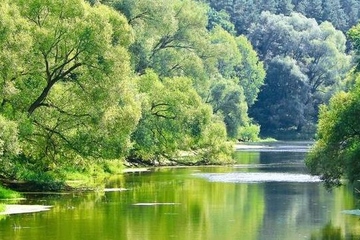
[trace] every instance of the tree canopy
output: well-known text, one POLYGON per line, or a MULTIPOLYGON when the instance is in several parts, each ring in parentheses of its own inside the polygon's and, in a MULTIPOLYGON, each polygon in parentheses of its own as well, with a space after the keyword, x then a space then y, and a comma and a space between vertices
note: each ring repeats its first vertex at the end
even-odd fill
POLYGON ((309 18, 313 18, 319 23, 327 21, 331 22, 335 27, 345 33, 353 26, 357 23, 360 17, 360 2, 357 0, 270 0, 255 1, 237 0, 230 1, 224 0, 206 0, 213 8, 219 11, 224 10, 230 15, 231 20, 235 25, 236 31, 240 34, 247 34, 249 29, 254 22, 256 22, 260 15, 264 11, 268 11, 274 14, 278 14, 289 15, 294 12, 300 13, 309 18))
POLYGON ((327 102, 329 98, 341 85, 341 81, 350 67, 351 58, 346 52, 346 39, 343 33, 335 29, 328 21, 319 25, 314 19, 309 19, 298 13, 293 13, 289 16, 273 14, 269 12, 263 12, 258 22, 251 27, 248 36, 261 57, 265 62, 267 70, 267 77, 257 102, 251 109, 251 116, 255 118, 261 126, 264 134, 269 134, 294 129, 300 132, 306 127, 310 127, 316 124, 319 104, 327 102))
MULTIPOLYGON (((351 78, 354 79, 354 83, 348 92, 342 92, 338 93, 332 97, 328 106, 324 105, 321 107, 318 128, 318 139, 313 149, 307 158, 306 163, 312 174, 320 175, 325 182, 327 187, 332 187, 340 185, 343 177, 347 178, 351 183, 359 180, 360 167, 359 163, 360 151, 360 121, 359 117, 360 111, 360 81, 358 69, 354 69, 350 74, 351 78)), ((349 35, 357 52, 359 48, 360 30, 360 24, 350 30, 349 35)))
POLYGON ((238 128, 251 125, 251 121, 247 113, 248 106, 253 104, 264 81, 265 73, 263 66, 249 41, 243 36, 235 37, 233 29, 228 17, 224 12, 217 14, 206 5, 191 1, 162 1, 160 6, 152 4, 146 4, 142 1, 129 1, 119 0, 111 3, 118 10, 127 13, 135 33, 135 41, 130 48, 132 52, 134 68, 137 73, 141 75, 148 69, 152 69, 162 80, 166 78, 181 77, 191 78, 193 86, 204 102, 211 104, 214 114, 221 115, 226 125, 228 136, 232 138, 239 138, 238 128), (214 98, 213 93, 220 83, 228 86, 221 89, 236 91, 237 97, 233 98, 225 97, 221 98, 214 98), (225 107, 232 104, 233 108, 225 107))
POLYGON ((235 36, 234 26, 225 12, 217 13, 204 3, 190 0, 163 1, 129 0, 99 1, 70 0, 60 1, 18 0, 1 2, 0 27, 0 161, 4 167, 0 172, 1 177, 26 179, 37 174, 54 174, 60 178, 64 171, 87 171, 95 164, 110 160, 147 161, 153 164, 162 161, 186 161, 208 163, 231 161, 232 141, 245 133, 249 140, 257 137, 258 129, 247 115, 248 107, 255 102, 265 76, 265 70, 252 46, 245 36, 235 36))
POLYGON ((342 177, 345 177, 352 182, 359 180, 359 164, 358 162, 360 154, 360 131, 359 127, 360 101, 359 80, 355 87, 348 93, 342 92, 337 94, 332 98, 328 107, 322 106, 320 114, 320 119, 318 127, 318 140, 314 148, 307 158, 307 165, 313 174, 320 175, 328 187, 337 186, 341 184, 342 177))
POLYGON ((128 47, 132 40, 131 30, 125 18, 104 5, 90 6, 82 1, 77 0, 41 2, 40 1, 3 1, 2 16, 8 21, 2 21, 2 29, 6 30, 1 48, 1 59, 12 59, 3 62, 0 73, 2 92, 0 114, 7 119, 18 122, 19 136, 21 143, 21 157, 17 161, 30 161, 36 171, 56 170, 58 166, 71 165, 78 155, 85 158, 97 158, 114 159, 124 156, 130 147, 130 136, 140 116, 140 107, 135 100, 136 93, 134 86, 129 77, 130 72, 128 47), (20 43, 13 40, 20 39, 20 43))

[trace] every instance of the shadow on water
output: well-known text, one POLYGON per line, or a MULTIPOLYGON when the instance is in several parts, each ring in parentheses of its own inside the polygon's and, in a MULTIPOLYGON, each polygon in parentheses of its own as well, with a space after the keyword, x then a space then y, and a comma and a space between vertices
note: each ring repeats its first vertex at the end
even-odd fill
POLYGON ((312 232, 311 239, 312 240, 356 240, 360 239, 360 236, 356 236, 351 234, 346 234, 344 237, 342 229, 340 227, 336 227, 330 222, 324 226, 320 231, 321 232, 313 233, 312 232))

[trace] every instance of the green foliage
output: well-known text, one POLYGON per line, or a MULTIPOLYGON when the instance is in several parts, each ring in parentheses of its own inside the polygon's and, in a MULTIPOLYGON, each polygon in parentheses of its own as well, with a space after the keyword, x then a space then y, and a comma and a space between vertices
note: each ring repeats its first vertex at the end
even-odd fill
MULTIPOLYGON (((306 162, 307 166, 313 174, 320 175, 325 182, 326 186, 330 188, 341 184, 342 178, 346 178, 351 182, 355 182, 359 180, 360 164, 359 165, 360 151, 360 122, 359 118, 360 110, 360 81, 358 68, 350 73, 353 85, 348 92, 341 92, 332 97, 328 106, 322 106, 320 110, 318 129, 318 139, 314 147, 307 157, 306 162)), ((348 32, 358 55, 359 53, 360 25, 357 25, 348 32)))
POLYGON ((132 61, 136 72, 143 73, 148 68, 154 69, 159 75, 168 77, 182 75, 182 71, 187 71, 184 65, 190 61, 194 60, 194 52, 204 48, 202 44, 203 38, 206 34, 207 17, 207 6, 193 1, 165 1, 163 0, 154 2, 150 0, 145 1, 133 0, 116 0, 111 5, 126 15, 135 33, 135 41, 130 48, 132 51, 132 61))
MULTIPOLYGON (((191 78, 193 86, 204 102, 211 104, 214 113, 222 115, 227 127, 228 137, 236 138, 238 127, 249 122, 247 115, 247 105, 255 102, 260 87, 263 83, 265 75, 264 69, 249 41, 243 36, 236 38, 231 30, 230 18, 223 12, 216 12, 205 5, 192 1, 161 1, 161 6, 156 3, 146 4, 142 1, 117 1, 111 3, 115 8, 125 13, 134 29, 135 35, 135 42, 131 45, 132 55, 132 60, 135 70, 140 74, 144 74, 147 69, 152 69, 161 79, 166 78, 182 77, 191 78), (213 97, 214 91, 221 85, 226 90, 220 98, 213 97)), ((137 128, 143 128, 141 124, 137 128)))
MULTIPOLYGON (((48 1, 4 0, 0 5, 0 161, 3 167, 0 171, 2 177, 35 181, 51 189, 60 188, 69 174, 83 173, 92 175, 96 172, 115 172, 119 169, 108 161, 130 158, 153 161, 163 159, 179 160, 185 155, 194 155, 193 161, 208 163, 230 162, 232 147, 227 138, 237 138, 241 127, 248 128, 252 125, 246 109, 256 101, 259 90, 264 81, 265 71, 249 41, 243 36, 235 37, 234 26, 225 12, 216 12, 204 3, 190 0, 160 1, 142 0, 89 1, 80 0, 48 1)), ((256 128, 242 134, 255 139, 256 128)))
POLYGON ((242 88, 235 83, 228 80, 224 80, 216 83, 211 89, 210 97, 209 101, 213 106, 214 112, 223 116, 226 125, 227 131, 227 135, 231 138, 238 138, 238 130, 239 126, 243 126, 249 121, 247 117, 247 107, 244 94, 242 88))
POLYGON ((327 22, 318 25, 314 19, 309 19, 300 14, 293 13, 289 16, 279 15, 263 12, 258 22, 250 29, 249 38, 254 44, 268 69, 265 83, 258 100, 251 108, 251 115, 262 127, 262 134, 274 134, 273 132, 294 130, 305 133, 316 123, 319 105, 327 102, 331 95, 339 89, 342 85, 341 81, 350 67, 350 56, 346 54, 346 40, 344 35, 327 22))
POLYGON ((274 130, 287 129, 293 127, 297 128, 305 125, 306 121, 304 113, 308 99, 307 98, 308 87, 306 84, 307 77, 302 73, 294 60, 290 58, 285 58, 277 57, 268 62, 269 69, 267 75, 267 84, 259 96, 259 101, 257 102, 252 110, 253 116, 260 122, 264 132, 266 133, 269 129, 274 130), (273 94, 276 92, 280 92, 283 94, 273 94))
MULTIPOLYGON (((21 196, 22 195, 18 193, 9 189, 5 188, 1 186, 0 187, 0 199, 9 199, 20 198, 21 196)), ((4 210, 4 208, 1 208, 3 206, 0 206, 0 211, 0 212, 4 210)))
POLYGON ((318 140, 314 148, 308 156, 306 163, 312 174, 319 174, 324 181, 327 187, 340 186, 343 175, 352 182, 359 180, 359 174, 360 168, 359 164, 360 144, 360 126, 358 117, 360 113, 360 87, 359 83, 348 93, 341 92, 337 94, 332 98, 328 107, 324 106, 321 108, 318 129, 318 140))
POLYGON ((208 24, 207 28, 210 30, 211 30, 217 26, 219 26, 225 30, 233 35, 235 35, 235 27, 226 11, 223 10, 219 11, 214 10, 216 9, 210 8, 209 7, 208 16, 208 24))
MULTIPOLYGON (((138 125, 137 130, 133 133, 132 140, 134 143, 134 147, 132 151, 132 158, 138 158, 151 161, 160 161, 163 156, 169 159, 174 159, 179 154, 179 150, 188 151, 198 149, 204 147, 199 143, 206 144, 210 141, 214 141, 211 136, 208 140, 203 138, 211 124, 212 109, 208 105, 203 103, 200 97, 193 88, 190 79, 182 77, 168 78, 161 81, 154 72, 149 71, 139 78, 139 85, 140 93, 142 97, 143 111, 142 117, 138 125)), ((222 139, 222 143, 226 141, 226 135, 216 136, 222 139)), ((214 142, 214 147, 220 143, 214 142)))
MULTIPOLYGON (((349 39, 350 39, 355 52, 358 57, 360 54, 360 26, 358 25, 349 30, 348 35, 349 39)), ((359 71, 360 69, 360 62, 357 58, 357 71, 359 71)))
MULTIPOLYGON (((13 167, 15 172, 18 165, 29 165, 30 171, 39 172, 56 171, 67 165, 74 165, 79 158, 90 160, 94 158, 117 159, 125 156, 130 147, 130 136, 140 116, 140 107, 136 100, 136 88, 131 81, 131 72, 129 56, 127 50, 132 40, 131 30, 126 18, 108 7, 97 3, 92 7, 81 0, 53 1, 18 1, 1 3, 6 7, 2 8, 5 13, 1 17, 11 21, 4 21, 6 31, 0 53, 1 59, 6 59, 10 52, 11 61, 5 63, 0 70, 1 90, 4 93, 1 98, 0 113, 10 121, 18 122, 18 137, 21 143, 22 156, 13 160, 13 167), (25 40, 10 44, 14 37, 25 40)), ((14 141, 10 137, 8 142, 14 141)))
POLYGON ((212 83, 206 101, 212 105, 214 113, 222 115, 227 128, 227 133, 230 138, 238 138, 238 128, 249 124, 250 120, 247 113, 248 106, 254 103, 257 97, 259 90, 263 83, 265 75, 265 71, 262 64, 259 60, 256 53, 249 42, 243 35, 236 38, 220 27, 215 27, 211 33, 211 50, 214 56, 207 63, 209 67, 216 77, 212 83))
POLYGON ((238 137, 240 141, 251 142, 259 141, 260 126, 259 125, 251 124, 249 125, 240 127, 238 131, 238 137))
POLYGON ((257 99, 261 86, 263 86, 266 74, 263 63, 259 59, 256 52, 253 47, 250 41, 244 36, 240 36, 236 38, 238 49, 242 55, 241 64, 237 68, 237 75, 239 79, 239 84, 243 87, 245 96, 246 97, 246 101, 249 107, 252 106, 257 99))
POLYGON ((16 122, 7 120, 2 116, 0 114, 0 163, 2 167, 2 169, 0 172, 0 177, 5 177, 12 167, 13 166, 12 159, 19 154, 21 149, 20 144, 18 138, 18 128, 16 122))
POLYGON ((225 10, 230 16, 231 21, 235 23, 236 31, 241 34, 246 34, 251 25, 259 19, 261 12, 266 11, 276 14, 290 15, 293 12, 298 12, 309 18, 313 18, 319 23, 327 21, 331 22, 336 28, 345 32, 357 23, 360 17, 360 2, 356 0, 289 0, 255 1, 237 0, 232 1, 220 0, 208 0, 211 6, 218 11, 225 10))
POLYGON ((233 148, 234 142, 230 141, 226 141, 227 135, 226 129, 222 121, 215 116, 212 122, 205 127, 203 135, 199 142, 200 156, 202 160, 201 163, 208 164, 218 164, 233 163, 231 156, 233 152, 233 148))
MULTIPOLYGON (((357 23, 360 17, 359 2, 353 0, 333 1, 319 0, 312 1, 306 0, 297 0, 247 1, 243 0, 227 1, 219 1, 207 0, 212 8, 219 12, 226 11, 238 34, 245 34, 249 39, 265 64, 267 76, 259 98, 256 92, 263 83, 249 85, 243 79, 240 85, 243 87, 250 114, 261 126, 261 134, 275 136, 279 133, 307 137, 313 135, 317 118, 319 104, 327 103, 332 94, 343 87, 341 80, 350 68, 351 57, 346 54, 350 48, 343 33, 357 23), (296 68, 280 67, 278 63, 274 64, 275 59, 279 60, 281 58, 285 66, 287 62, 293 62, 301 75, 307 78, 302 86, 298 84, 300 74, 287 72, 296 68), (297 89, 289 90, 287 85, 300 88, 301 92, 297 92, 295 96, 288 95, 297 89), (282 80, 274 74, 279 68, 283 70, 281 74, 286 79, 282 80), (295 77, 294 79, 286 78, 287 74, 295 77), (290 107, 294 102, 295 110, 290 107), (273 94, 275 89, 278 94, 273 94), (276 89, 277 84, 281 85, 276 89)), ((243 67, 242 72, 246 72, 238 76, 248 76, 246 79, 256 80, 255 77, 250 78, 243 67)), ((220 19, 213 14, 211 19, 220 19)), ((242 57, 248 61, 250 57, 242 57)), ((249 69, 257 69, 253 67, 249 69)))
POLYGON ((8 157, 12 155, 17 155, 20 151, 20 147, 18 139, 18 128, 16 122, 7 120, 2 116, 0 114, 0 159, 8 157))

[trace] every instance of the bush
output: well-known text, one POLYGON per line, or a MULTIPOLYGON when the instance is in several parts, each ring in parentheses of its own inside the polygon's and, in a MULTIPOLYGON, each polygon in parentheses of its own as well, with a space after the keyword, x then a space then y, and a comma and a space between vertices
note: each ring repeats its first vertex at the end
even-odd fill
POLYGON ((251 124, 249 125, 240 127, 238 131, 238 139, 241 141, 247 142, 251 142, 258 141, 259 139, 260 127, 259 125, 251 124))

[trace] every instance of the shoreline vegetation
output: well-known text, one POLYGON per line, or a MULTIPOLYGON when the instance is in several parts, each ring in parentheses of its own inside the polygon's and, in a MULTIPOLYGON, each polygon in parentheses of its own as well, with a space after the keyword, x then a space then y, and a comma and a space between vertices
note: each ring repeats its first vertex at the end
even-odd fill
POLYGON ((0 3, 1 15, 4 30, 0 42, 0 59, 4 60, 0 70, 0 128, 0 155, 2 166, 0 178, 9 179, 8 186, 13 189, 18 188, 47 191, 67 190, 66 179, 78 186, 80 180, 118 173, 117 159, 136 167, 168 165, 202 165, 231 163, 233 139, 251 141, 259 136, 260 126, 249 117, 248 110, 254 103, 265 79, 265 67, 246 36, 235 35, 234 26, 224 17, 224 21, 233 29, 223 28, 214 17, 209 4, 192 1, 167 1, 156 4, 152 1, 141 1, 128 4, 123 1, 107 1, 103 3, 84 0, 64 1, 30 2, 4 0, 0 3), (137 12, 147 13, 138 17, 131 15, 137 12))
MULTIPOLYGON (((70 173, 65 176, 63 180, 58 180, 49 178, 37 180, 15 180, 0 178, 0 199, 9 198, 18 198, 22 196, 18 192, 22 193, 43 192, 64 192, 87 191, 92 191, 102 189, 107 178, 113 175, 136 173, 150 171, 152 168, 163 167, 200 166, 224 164, 225 163, 208 163, 201 161, 194 161, 188 160, 184 152, 184 157, 181 161, 164 159, 161 161, 145 161, 116 163, 116 167, 113 166, 111 171, 107 172, 102 172, 98 169, 94 169, 92 175, 88 172, 82 173, 70 173)), ((239 142, 233 145, 234 151, 288 151, 289 149, 298 148, 300 151, 307 152, 314 143, 311 141, 293 141, 289 147, 289 142, 284 143, 284 142, 279 141, 273 140, 253 142, 239 142)), ((230 162, 226 164, 234 164, 234 162, 230 162)), ((189 160, 193 157, 189 155, 189 160)))
MULTIPOLYGON (((20 191, 20 192, 28 194, 65 194, 76 191, 102 191, 106 192, 113 191, 124 191, 127 189, 121 188, 103 188, 99 187, 103 181, 99 181, 99 185, 95 186, 90 186, 83 180, 71 180, 65 181, 62 189, 55 191, 44 191, 38 182, 14 181, 0 179, 3 185, 7 186, 20 191)), ((0 199, 14 200, 15 204, 0 203, 0 219, 4 216, 15 214, 33 213, 51 210, 52 206, 19 204, 19 200, 22 200, 22 194, 6 188, 0 187, 0 199)), ((239 142, 234 145, 235 151, 249 151, 258 150, 267 151, 271 150, 278 151, 286 151, 288 147, 295 147, 300 144, 303 147, 300 149, 308 149, 312 146, 313 142, 309 141, 298 142, 298 141, 284 143, 284 142, 274 140, 270 141, 250 142, 239 142)), ((120 170, 120 174, 129 174, 140 173, 149 171, 153 168, 160 167, 171 167, 192 166, 190 165, 178 165, 170 164, 161 166, 151 165, 140 167, 126 167, 120 170)))

